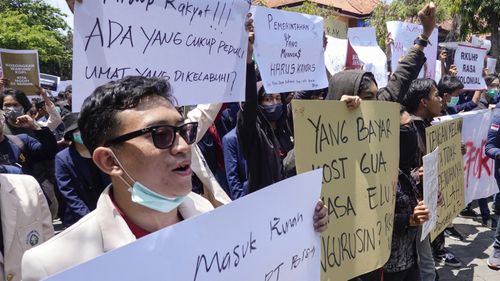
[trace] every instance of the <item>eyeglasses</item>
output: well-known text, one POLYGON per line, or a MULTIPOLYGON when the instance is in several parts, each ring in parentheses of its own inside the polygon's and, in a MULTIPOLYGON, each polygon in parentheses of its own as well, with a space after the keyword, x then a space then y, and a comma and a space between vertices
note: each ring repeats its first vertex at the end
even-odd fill
POLYGON ((106 142, 106 145, 118 144, 137 137, 146 134, 151 133, 152 139, 154 144, 156 148, 161 149, 166 149, 170 147, 174 144, 176 137, 177 132, 185 140, 187 144, 192 145, 196 140, 198 122, 191 122, 191 123, 187 123, 180 126, 162 125, 158 125, 131 132, 117 137, 106 142))

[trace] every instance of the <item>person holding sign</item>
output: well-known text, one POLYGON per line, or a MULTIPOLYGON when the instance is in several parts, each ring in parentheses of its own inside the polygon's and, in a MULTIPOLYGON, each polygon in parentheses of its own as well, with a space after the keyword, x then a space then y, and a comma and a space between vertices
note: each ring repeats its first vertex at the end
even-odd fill
POLYGON ((417 154, 418 146, 416 129, 412 122, 409 114, 402 108, 400 114, 400 150, 399 172, 396 199, 396 203, 392 241, 391 248, 391 255, 388 262, 384 266, 384 281, 421 281, 419 269, 416 244, 417 240, 418 227, 428 220, 430 215, 427 207, 422 199, 422 193, 418 190, 416 182, 412 175, 412 171, 414 167, 415 157, 417 154))
POLYGON ((431 2, 418 12, 418 16, 423 26, 423 33, 414 41, 414 45, 395 70, 388 82, 387 87, 379 89, 372 73, 359 70, 351 70, 339 72, 332 77, 329 82, 329 91, 326 100, 339 100, 344 95, 356 95, 365 100, 376 100, 399 102, 403 99, 403 96, 407 91, 412 81, 418 77, 420 71, 426 60, 423 50, 428 45, 430 37, 436 25, 435 4, 431 2))
POLYGON ((250 28, 249 43, 247 55, 246 101, 238 114, 237 129, 237 133, 238 139, 243 155, 247 161, 248 181, 248 192, 251 193, 281 180, 285 178, 283 166, 283 160, 287 154, 293 147, 293 140, 292 131, 288 123, 288 116, 289 114, 287 106, 284 102, 285 98, 284 94, 266 94, 262 81, 256 82, 256 75, 255 66, 252 58, 253 54, 254 32, 253 34, 253 24, 250 28))
MULTIPOLYGON (((174 106, 169 83, 164 79, 130 76, 99 87, 86 99, 80 113, 79 126, 82 138, 92 155, 93 160, 100 170, 109 175, 112 183, 104 190, 99 199, 95 210, 48 242, 27 252, 23 259, 23 281, 38 280, 94 258, 109 251, 127 244, 152 232, 213 209, 212 205, 204 198, 191 192, 191 146, 196 140, 197 122, 186 123, 174 106), (81 243, 85 244, 85 251, 81 251, 81 243)), ((328 220, 326 207, 319 201, 315 209, 314 226, 318 232, 326 229, 328 220)))
MULTIPOLYGON (((426 153, 426 140, 425 129, 430 126, 434 117, 440 116, 442 108, 442 101, 435 81, 431 79, 418 79, 412 82, 409 90, 402 103, 411 115, 412 122, 417 130, 419 149, 416 159, 417 163, 415 168, 419 169, 420 178, 423 174, 423 162, 422 158, 426 153)), ((461 266, 461 262, 459 261, 450 253, 444 247, 444 235, 442 232, 433 243, 433 249, 439 249, 435 251, 435 258, 442 263, 456 267, 461 266)), ((425 278, 424 275, 430 276, 435 270, 434 261, 429 257, 428 248, 429 239, 422 241, 423 247, 419 248, 419 254, 421 261, 421 272, 424 280, 432 280, 429 278, 425 278)), ((422 186, 422 181, 420 181, 419 187, 419 191, 423 195, 422 186)))

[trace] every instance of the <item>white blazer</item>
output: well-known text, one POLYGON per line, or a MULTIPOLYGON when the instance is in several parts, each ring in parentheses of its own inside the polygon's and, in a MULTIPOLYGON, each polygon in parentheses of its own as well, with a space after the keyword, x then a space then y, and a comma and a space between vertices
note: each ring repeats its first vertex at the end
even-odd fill
MULTIPOLYGON (((136 239, 123 218, 116 209, 109 195, 110 187, 108 186, 102 193, 99 198, 96 209, 59 234, 40 246, 27 251, 24 256, 22 262, 22 273, 23 281, 30 281, 39 280, 92 259, 116 248, 121 247, 136 240, 136 239)), ((179 207, 179 211, 183 218, 189 218, 199 214, 213 210, 211 203, 202 197, 196 194, 191 192, 185 200, 179 207)))
POLYGON ((25 175, 4 174, 0 174, 0 201, 2 226, 4 247, 4 254, 2 263, 3 273, 2 280, 13 281, 21 280, 21 260, 24 252, 46 241, 54 235, 54 231, 50 211, 47 202, 38 183, 33 177, 25 175))

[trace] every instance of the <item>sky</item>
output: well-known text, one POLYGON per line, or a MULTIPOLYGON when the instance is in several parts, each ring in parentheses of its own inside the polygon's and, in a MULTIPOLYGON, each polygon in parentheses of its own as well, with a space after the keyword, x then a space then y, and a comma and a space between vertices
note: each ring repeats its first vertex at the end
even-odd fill
POLYGON ((62 12, 68 15, 65 19, 66 19, 66 21, 71 28, 73 28, 73 15, 71 11, 68 7, 65 0, 44 0, 45 2, 50 4, 51 5, 60 9, 61 9, 62 12))

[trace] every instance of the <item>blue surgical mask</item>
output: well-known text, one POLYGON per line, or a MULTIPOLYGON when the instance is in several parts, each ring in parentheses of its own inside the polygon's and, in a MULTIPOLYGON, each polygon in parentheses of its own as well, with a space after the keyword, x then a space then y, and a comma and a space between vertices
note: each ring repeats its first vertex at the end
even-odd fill
POLYGON ((283 113, 283 105, 280 103, 276 104, 270 105, 262 105, 260 106, 264 113, 266 117, 269 121, 275 121, 279 120, 283 113))
POLYGON ((157 193, 153 191, 146 186, 139 182, 134 180, 126 171, 114 153, 113 155, 118 164, 128 178, 134 182, 132 186, 122 177, 120 177, 129 187, 128 191, 131 193, 131 198, 132 202, 163 213, 167 213, 173 210, 179 206, 183 202, 187 196, 180 196, 172 198, 167 197, 157 193))
POLYGON ((453 98, 452 96, 450 102, 449 102, 446 104, 450 107, 456 106, 457 105, 459 101, 459 97, 458 96, 454 96, 453 98))
POLYGON ((81 134, 80 132, 74 132, 73 135, 73 141, 76 143, 84 145, 82 144, 84 144, 82 139, 81 134))

